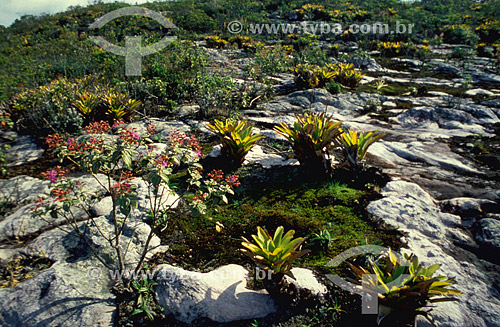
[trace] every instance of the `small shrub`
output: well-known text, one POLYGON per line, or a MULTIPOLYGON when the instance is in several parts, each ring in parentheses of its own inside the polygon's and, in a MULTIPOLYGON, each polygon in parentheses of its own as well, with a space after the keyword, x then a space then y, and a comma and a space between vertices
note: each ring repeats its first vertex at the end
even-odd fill
POLYGON ((324 74, 324 71, 319 66, 307 64, 298 64, 293 70, 295 77, 294 81, 296 85, 300 88, 311 88, 322 87, 330 80, 334 77, 331 73, 330 75, 324 74))
POLYGON ((121 85, 121 91, 130 95, 148 105, 144 107, 153 107, 152 112, 154 114, 154 107, 158 105, 168 105, 168 101, 174 101, 180 103, 192 98, 198 89, 197 79, 207 65, 208 61, 206 51, 191 42, 185 41, 174 41, 168 45, 165 50, 151 56, 150 64, 146 67, 142 78, 128 82, 125 84, 121 85))
POLYGON ((292 45, 295 51, 301 51, 308 47, 309 47, 317 43, 317 41, 319 38, 318 36, 308 33, 305 33, 301 34, 289 34, 288 37, 288 44, 292 45))
POLYGON ((164 309, 162 307, 156 304, 154 297, 154 291, 153 287, 157 285, 156 281, 151 280, 146 276, 141 281, 133 280, 131 283, 132 288, 136 294, 136 298, 135 309, 131 314, 132 316, 139 315, 143 315, 149 320, 154 320, 155 316, 157 315, 157 311, 161 311, 164 309))
POLYGON ((352 88, 356 87, 359 83, 363 75, 354 69, 354 64, 347 64, 341 63, 339 64, 327 64, 327 66, 332 73, 333 71, 334 75, 335 81, 343 85, 344 86, 352 88))
POLYGON ((286 72, 290 69, 291 60, 289 59, 288 54, 286 50, 283 46, 279 45, 278 46, 269 48, 265 48, 260 50, 256 52, 255 62, 262 71, 263 73, 270 74, 276 74, 286 72))
POLYGON ((108 120, 112 123, 116 121, 129 120, 141 102, 137 100, 131 99, 128 95, 112 90, 103 91, 102 89, 96 88, 92 91, 84 90, 78 93, 76 101, 73 104, 85 118, 87 124, 95 121, 108 120))
POLYGON ((10 148, 10 145, 6 144, 1 144, 0 147, 0 175, 5 175, 7 171, 6 168, 7 161, 5 152, 10 148))
POLYGON ((42 136, 47 135, 55 129, 57 131, 76 132, 80 130, 83 124, 83 117, 72 105, 76 99, 76 93, 83 87, 82 82, 77 80, 73 81, 63 78, 54 81, 47 85, 22 92, 13 97, 10 104, 10 113, 15 124, 15 128, 24 132, 31 132, 36 131, 38 135, 42 136))
POLYGON ((243 162, 247 154, 255 144, 259 140, 263 138, 263 134, 258 134, 252 135, 253 126, 245 121, 240 121, 234 122, 227 118, 226 121, 222 122, 216 119, 213 124, 207 124, 207 127, 218 136, 222 146, 221 152, 223 157, 230 162, 230 165, 234 167, 239 167, 243 162))
POLYGON ((311 46, 306 46, 302 49, 299 49, 293 52, 293 61, 294 65, 301 64, 310 64, 322 66, 328 61, 328 49, 324 49, 316 45, 309 45, 311 46))
POLYGON ((300 20, 301 19, 317 20, 324 19, 330 19, 330 15, 323 5, 311 4, 307 3, 309 4, 305 4, 300 8, 295 10, 298 15, 300 20))
POLYGON ((324 88, 332 94, 337 94, 342 92, 342 85, 339 83, 335 81, 331 81, 333 82, 329 82, 324 88))
POLYGON ((323 68, 315 65, 299 64, 293 69, 295 76, 295 83, 300 87, 307 87, 311 88, 322 87, 334 81, 346 87, 353 88, 357 86, 364 75, 355 70, 353 64, 338 63, 340 64, 327 64, 323 68))
POLYGON ((458 47, 455 47, 450 55, 451 58, 459 59, 466 60, 464 59, 469 59, 475 57, 477 54, 475 50, 473 49, 466 48, 456 46, 458 47))
POLYGON ((463 24, 456 24, 452 25, 448 25, 444 26, 443 31, 444 35, 443 38, 445 42, 455 44, 464 44, 474 46, 479 42, 479 37, 469 25, 463 24))
POLYGON ((230 37, 210 36, 206 36, 204 39, 208 47, 217 48, 222 48, 220 49, 231 47, 244 50, 248 52, 255 52, 259 49, 261 49, 265 46, 261 43, 256 41, 248 36, 234 35, 230 37))
POLYGON ((200 114, 206 118, 219 115, 229 116, 233 106, 233 92, 237 89, 230 77, 220 74, 209 74, 205 72, 198 75, 196 83, 197 89, 195 92, 195 101, 200 107, 200 114))
POLYGON ((206 36, 204 39, 208 47, 215 48, 226 48, 230 43, 226 40, 218 36, 206 36))
POLYGON ((308 243, 308 247, 319 250, 317 251, 320 252, 327 252, 330 247, 333 241, 333 238, 330 233, 327 229, 325 229, 317 233, 312 234, 312 237, 310 237, 308 243))
POLYGON ((429 47, 425 46, 421 48, 417 47, 414 43, 410 42, 380 42, 378 45, 378 49, 383 57, 397 57, 401 56, 412 57, 421 57, 429 51, 429 47))
MULTIPOLYGON (((233 188, 239 184, 238 176, 234 175, 226 177, 220 171, 215 171, 204 178, 200 162, 201 150, 196 138, 177 132, 171 132, 167 140, 162 140, 166 147, 160 152, 153 151, 155 146, 150 139, 155 132, 154 126, 148 126, 148 135, 142 136, 132 129, 125 128, 120 123, 112 127, 106 121, 92 124, 85 129, 87 133, 78 139, 57 134, 48 135, 46 143, 60 158, 70 160, 82 171, 89 173, 100 187, 101 193, 110 195, 113 209, 110 214, 110 232, 97 234, 99 247, 106 246, 115 254, 110 256, 96 250, 92 237, 81 231, 75 217, 76 212, 84 212, 87 219, 98 225, 88 209, 101 199, 99 192, 91 196, 83 183, 67 178, 68 170, 60 167, 53 168, 43 175, 50 181, 50 198, 39 198, 32 215, 52 224, 51 218, 58 218, 66 223, 87 245, 95 256, 107 269, 119 271, 123 283, 128 287, 134 274, 124 274, 126 268, 132 268, 136 274, 146 259, 154 233, 169 222, 171 211, 182 198, 189 205, 179 210, 182 215, 191 210, 198 214, 206 212, 208 201, 219 200, 227 202, 226 194, 234 194, 233 188), (140 251, 140 257, 132 263, 126 250, 128 246, 120 236, 131 219, 147 220, 152 227, 140 251), (146 184, 150 200, 147 210, 134 211, 138 205, 137 186, 133 183, 134 175, 141 176, 146 184), (171 188, 171 176, 177 173, 185 174, 185 189, 176 194, 171 188), (116 141, 110 141, 109 133, 116 135, 116 141), (97 174, 104 174, 106 178, 99 178, 97 174)), ((138 237, 133 227, 130 237, 138 237)))
POLYGON ((500 38, 500 19, 491 19, 487 18, 477 27, 476 28, 476 33, 478 33, 480 38, 484 42, 492 43, 498 41, 500 38))

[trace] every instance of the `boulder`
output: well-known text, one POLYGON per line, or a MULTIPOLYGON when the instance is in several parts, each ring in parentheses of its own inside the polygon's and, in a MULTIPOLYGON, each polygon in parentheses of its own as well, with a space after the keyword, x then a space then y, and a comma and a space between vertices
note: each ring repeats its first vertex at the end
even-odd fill
POLYGON ((402 64, 409 67, 415 68, 419 68, 423 66, 423 62, 419 60, 414 59, 402 58, 391 58, 391 61, 400 64, 402 64))
POLYGON ((474 82, 483 83, 500 83, 500 75, 498 75, 490 73, 485 72, 479 69, 473 68, 474 69, 469 69, 464 72, 464 74, 466 74, 471 75, 474 81, 474 82))
MULTIPOLYGON (((277 154, 267 153, 264 152, 261 146, 255 145, 247 154, 243 163, 243 166, 246 166, 256 164, 260 165, 264 168, 270 168, 274 166, 278 166, 297 165, 298 161, 295 159, 289 159, 277 154)), ((213 147, 212 151, 208 154, 208 158, 209 157, 215 158, 221 155, 221 144, 213 147)))
POLYGON ((34 202, 39 197, 49 196, 49 181, 43 181, 39 179, 22 175, 5 180, 0 180, 0 201, 11 202, 15 209, 25 204, 34 202))
POLYGON ((134 130, 142 136, 145 136, 147 132, 147 125, 151 124, 155 125, 157 134, 158 133, 164 138, 168 137, 172 132, 177 131, 187 133, 191 131, 190 126, 180 121, 166 121, 162 119, 148 119, 128 124, 126 127, 134 130))
POLYGON ((228 322, 247 319, 261 318, 277 311, 274 301, 265 290, 256 291, 245 288, 248 271, 239 265, 229 265, 221 267, 208 273, 191 272, 169 265, 159 265, 158 269, 156 293, 159 304, 165 308, 165 314, 172 314, 180 321, 189 323, 199 318, 207 318, 219 322, 228 322))
POLYGON ((438 59, 434 59, 430 61, 430 64, 434 67, 432 68, 434 71, 441 72, 451 74, 456 77, 457 76, 459 76, 460 71, 461 70, 452 64, 447 63, 443 60, 438 59))
POLYGON ((196 114, 200 111, 200 106, 196 104, 194 105, 184 105, 180 107, 176 113, 178 116, 179 117, 185 117, 192 116, 196 114))
POLYGON ((288 283, 294 286, 297 290, 301 298, 308 298, 323 299, 327 296, 328 291, 327 287, 320 282, 317 278, 312 270, 303 268, 292 268, 291 272, 294 278, 285 275, 285 278, 288 283))
MULTIPOLYGON (((49 215, 45 215, 42 217, 36 216, 32 216, 33 210, 36 207, 32 204, 27 204, 4 218, 0 223, 0 240, 12 240, 18 238, 22 238, 39 233, 45 230, 53 228, 58 225, 64 224, 66 218, 60 217, 54 218, 49 215)), ((83 210, 80 209, 72 211, 76 220, 81 220, 85 218, 83 210)))
POLYGON ((382 103, 382 106, 388 108, 397 108, 397 103, 390 101, 386 101, 382 103))
POLYGON ((260 145, 255 145, 249 152, 246 156, 243 165, 259 164, 265 168, 270 168, 274 166, 278 166, 297 165, 298 163, 297 159, 292 159, 286 158, 280 155, 271 153, 265 153, 260 145))
POLYGON ((500 108, 500 98, 495 98, 497 99, 493 99, 482 102, 481 104, 488 107, 500 108))
POLYGON ((451 151, 445 143, 439 143, 431 141, 426 142, 414 141, 409 143, 381 141, 376 143, 368 150, 371 155, 375 156, 378 160, 389 163, 394 166, 401 164, 407 164, 409 161, 414 162, 423 162, 429 165, 449 169, 455 169, 464 172, 478 174, 480 172, 464 159, 451 151))

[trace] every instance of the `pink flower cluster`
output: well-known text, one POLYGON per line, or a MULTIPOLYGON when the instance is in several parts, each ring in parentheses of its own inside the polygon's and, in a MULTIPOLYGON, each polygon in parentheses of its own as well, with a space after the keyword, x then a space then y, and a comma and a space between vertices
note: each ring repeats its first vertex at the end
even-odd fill
POLYGON ((56 148, 60 146, 66 147, 68 151, 71 155, 82 153, 87 151, 94 150, 101 152, 105 151, 102 147, 104 141, 96 138, 92 136, 92 137, 84 142, 78 142, 74 137, 68 137, 66 141, 63 141, 62 135, 61 137, 58 133, 50 135, 46 138, 46 142, 50 148, 56 148))
POLYGON ((203 202, 207 199, 208 195, 207 193, 202 193, 197 195, 196 194, 193 198, 193 201, 198 202, 203 202))
POLYGON ((127 143, 136 145, 139 144, 140 136, 139 134, 132 129, 133 130, 131 130, 124 128, 123 128, 120 133, 119 138, 125 142, 127 143))
POLYGON ((54 134, 48 135, 46 139, 46 142, 49 147, 50 148, 54 148, 60 145, 63 141, 62 137, 58 134, 56 133, 54 134))
POLYGON ((195 152, 198 157, 202 157, 201 149, 202 149, 196 137, 192 136, 188 137, 185 133, 182 133, 178 131, 173 131, 169 136, 169 140, 175 145, 186 145, 190 147, 195 152))
POLYGON ((216 182, 220 182, 225 181, 231 188, 235 187, 239 187, 241 185, 239 180, 239 176, 234 174, 230 176, 228 176, 224 178, 224 174, 223 171, 214 169, 212 172, 207 174, 207 176, 211 178, 212 180, 216 182))
POLYGON ((52 169, 46 172, 43 172, 42 174, 46 179, 50 181, 50 183, 56 183, 58 179, 58 178, 62 178, 66 176, 69 172, 69 170, 61 167, 59 166, 57 166, 52 169))

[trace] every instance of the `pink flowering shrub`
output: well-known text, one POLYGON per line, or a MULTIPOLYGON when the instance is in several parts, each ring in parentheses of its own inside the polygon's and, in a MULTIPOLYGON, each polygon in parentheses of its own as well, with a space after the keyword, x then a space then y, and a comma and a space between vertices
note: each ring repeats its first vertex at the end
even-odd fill
POLYGON ((44 219, 49 213, 51 217, 63 217, 86 242, 98 259, 108 268, 124 270, 126 260, 120 246, 121 234, 133 209, 138 208, 138 197, 134 177, 141 177, 146 182, 149 196, 149 209, 141 214, 153 224, 143 249, 142 256, 135 269, 140 269, 148 251, 149 245, 155 229, 165 222, 165 217, 182 199, 194 212, 203 213, 207 210, 207 202, 227 201, 227 194, 234 194, 233 189, 240 185, 237 175, 226 176, 220 171, 215 170, 204 177, 202 167, 199 162, 201 155, 201 148, 196 138, 188 136, 184 133, 172 132, 166 140, 160 140, 153 125, 148 126, 146 135, 142 136, 136 131, 117 123, 111 126, 104 121, 92 123, 85 128, 86 134, 78 138, 56 134, 49 135, 46 140, 49 148, 56 152, 61 160, 66 159, 74 163, 82 170, 92 175, 102 189, 103 193, 111 196, 113 206, 111 214, 115 232, 110 235, 101 234, 115 251, 118 262, 113 265, 100 258, 93 246, 79 230, 75 216, 75 209, 88 213, 87 219, 93 220, 89 208, 101 198, 86 193, 83 185, 68 178, 68 170, 57 166, 42 175, 50 182, 51 194, 49 199, 38 199, 34 214, 44 219), (186 176, 185 186, 175 194, 175 201, 168 206, 164 204, 166 199, 174 194, 170 186, 172 174, 184 171, 186 176), (162 152, 155 151, 158 145, 152 142, 153 137, 167 145, 162 152), (97 174, 104 174, 107 178, 98 178, 97 174))

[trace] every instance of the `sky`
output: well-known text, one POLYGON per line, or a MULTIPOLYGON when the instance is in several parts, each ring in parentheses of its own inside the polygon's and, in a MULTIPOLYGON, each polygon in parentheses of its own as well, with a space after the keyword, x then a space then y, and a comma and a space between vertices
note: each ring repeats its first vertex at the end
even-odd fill
MULTIPOLYGON (((77 6, 75 5, 85 6, 93 2, 92 0, 0 0, 0 25, 8 26, 14 22, 18 18, 24 15, 36 15, 44 13, 52 14, 66 10, 69 6, 77 6)), ((146 0, 120 0, 120 2, 124 2, 132 4, 149 2, 146 0)), ((114 0, 105 0, 102 2, 114 2, 114 0)))

